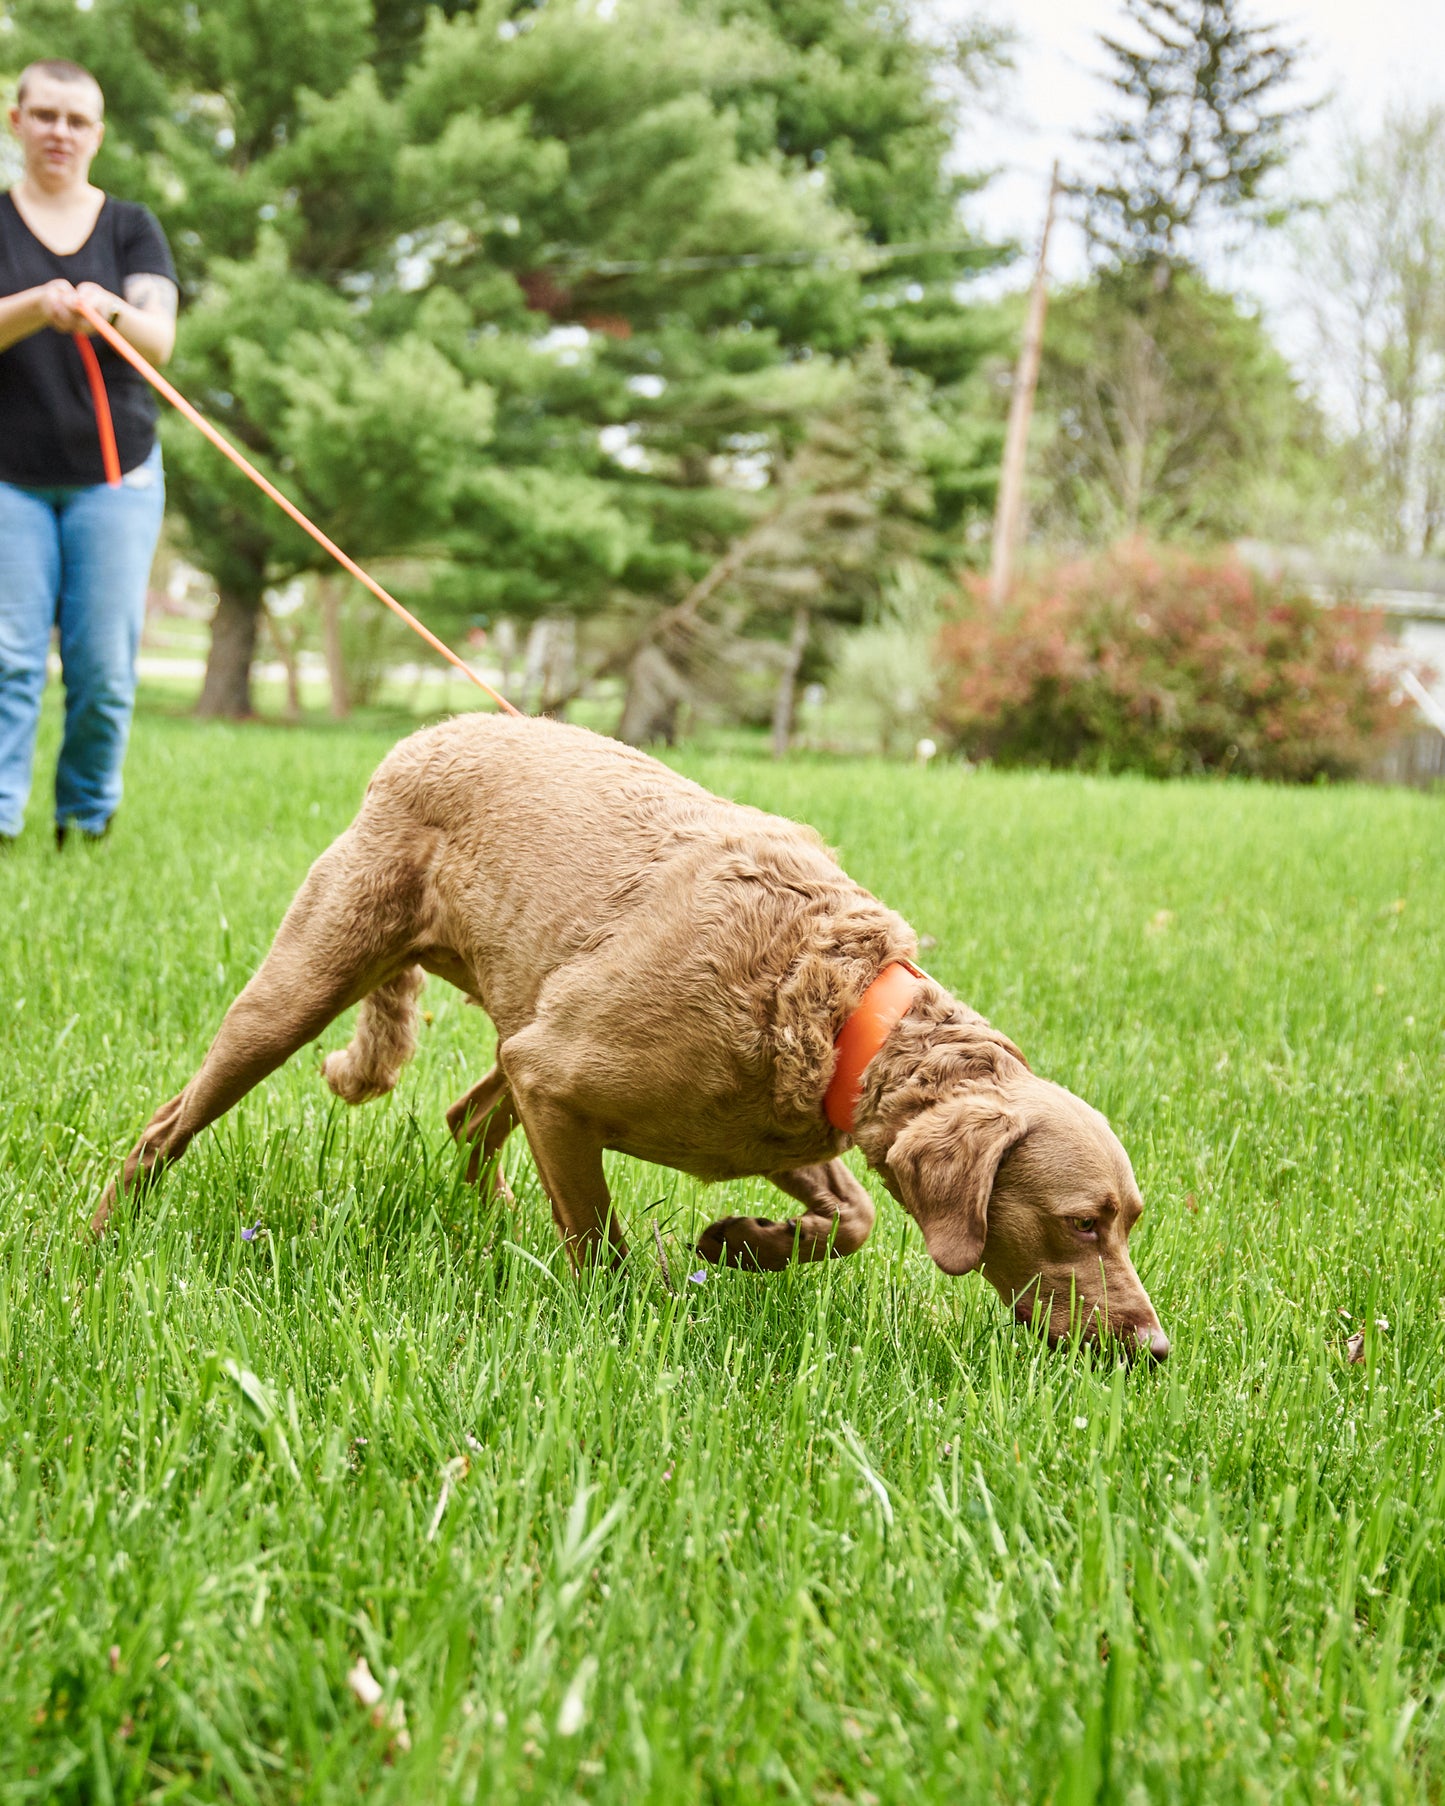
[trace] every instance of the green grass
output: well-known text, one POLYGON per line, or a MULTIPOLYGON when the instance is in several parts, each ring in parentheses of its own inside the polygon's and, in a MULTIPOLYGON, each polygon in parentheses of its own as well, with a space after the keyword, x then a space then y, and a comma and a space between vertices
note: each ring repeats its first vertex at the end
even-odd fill
POLYGON ((686 755, 679 762, 712 787, 817 823, 857 875, 936 940, 928 966, 1115 1121, 1149 1205, 1133 1249, 1175 1348, 1157 1373, 1041 1351, 981 1282, 940 1276, 891 1202, 855 1260, 772 1277, 684 1282, 686 1233, 713 1213, 764 1206, 761 1183, 716 1190, 618 1159, 612 1175, 636 1254, 627 1273, 573 1282, 519 1142, 514 1216, 468 1193, 441 1114, 489 1061, 487 1023, 437 983, 420 1052, 392 1099, 353 1113, 330 1100, 308 1050, 208 1135, 97 1252, 78 1232, 98 1185, 154 1106, 186 1080, 311 859, 350 818, 385 734, 217 728, 147 716, 137 725, 126 808, 109 843, 54 856, 37 803, 28 836, 0 865, 0 1797, 7 1801, 217 1800, 972 1801, 1424 1800, 1445 1798, 1445 934, 1445 802, 1404 793, 1177 785, 686 755), (360 1654, 387 1689, 378 1727, 345 1682, 360 1654), (1345 1364, 1346 1334, 1379 1317, 1364 1365, 1345 1364), (649 1219, 663 1227, 679 1297, 663 1285, 649 1219), (404 1702, 409 1752, 386 1720, 404 1702))

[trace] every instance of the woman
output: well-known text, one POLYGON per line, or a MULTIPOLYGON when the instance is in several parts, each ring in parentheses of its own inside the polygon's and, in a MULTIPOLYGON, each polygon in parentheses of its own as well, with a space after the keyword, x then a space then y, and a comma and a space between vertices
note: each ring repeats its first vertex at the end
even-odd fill
POLYGON ((35 736, 52 627, 57 627, 66 696, 64 738, 54 783, 57 845, 71 829, 89 839, 104 834, 121 798, 121 774, 134 699, 136 659, 149 572, 163 512, 164 491, 153 400, 145 382, 101 340, 94 345, 113 420, 122 480, 107 484, 94 402, 76 334, 90 335, 76 304, 84 299, 154 364, 167 360, 174 345, 177 292, 171 255, 160 226, 144 207, 112 198, 89 182, 90 165, 103 139, 103 98, 96 80, 76 63, 44 60, 24 70, 9 121, 23 148, 24 175, 0 201, 0 838, 19 834, 30 787, 35 736))

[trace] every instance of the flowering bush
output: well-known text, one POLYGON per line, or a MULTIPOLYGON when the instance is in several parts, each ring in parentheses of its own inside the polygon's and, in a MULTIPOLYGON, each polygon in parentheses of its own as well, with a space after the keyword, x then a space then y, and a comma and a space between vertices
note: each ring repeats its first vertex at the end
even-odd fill
POLYGON ((1210 559, 1130 541, 1106 553, 1024 578, 1008 610, 994 616, 978 587, 964 597, 959 615, 942 632, 942 724, 967 753, 1002 763, 1138 770, 1162 776, 1225 770, 1296 781, 1352 774, 1388 740, 1398 721, 1380 616, 1356 607, 1324 605, 1254 574, 1232 557, 1210 559))

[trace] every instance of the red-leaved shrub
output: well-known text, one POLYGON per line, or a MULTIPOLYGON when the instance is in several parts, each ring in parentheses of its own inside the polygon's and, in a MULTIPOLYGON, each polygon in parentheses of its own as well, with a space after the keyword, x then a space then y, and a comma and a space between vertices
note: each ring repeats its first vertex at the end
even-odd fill
POLYGON ((1351 774, 1386 743, 1398 725, 1381 616, 1354 606, 1328 606, 1253 573, 1233 557, 1210 559, 1131 541, 1100 555, 1023 577, 1007 610, 995 616, 980 589, 968 591, 942 637, 941 724, 967 754, 1001 763, 1141 771, 1161 776, 1230 771, 1295 781, 1351 774))

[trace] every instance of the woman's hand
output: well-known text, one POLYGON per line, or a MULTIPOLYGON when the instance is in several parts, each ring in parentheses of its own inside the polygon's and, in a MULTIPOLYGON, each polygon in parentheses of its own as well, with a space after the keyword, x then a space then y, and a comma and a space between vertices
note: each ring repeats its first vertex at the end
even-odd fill
MULTIPOLYGON (((75 309, 75 301, 79 292, 67 279, 57 278, 31 292, 40 316, 38 324, 68 334, 89 329, 75 309)), ((93 287, 97 285, 88 284, 82 286, 93 287)))
POLYGON ((77 303, 83 301, 106 319, 113 322, 124 305, 120 298, 97 283, 86 281, 76 287, 64 278, 56 278, 32 292, 39 311, 40 324, 66 334, 80 333, 91 334, 94 330, 78 309, 77 303))
POLYGON ((77 291, 68 280, 58 278, 37 287, 0 297, 0 352, 48 327, 66 335, 86 328, 75 309, 77 291))
MULTIPOLYGON (((87 281, 80 284, 73 292, 76 298, 86 303, 106 320, 114 324, 125 305, 121 298, 97 283, 87 281)), ((93 329, 77 312, 77 326, 71 329, 90 333, 93 329)))

